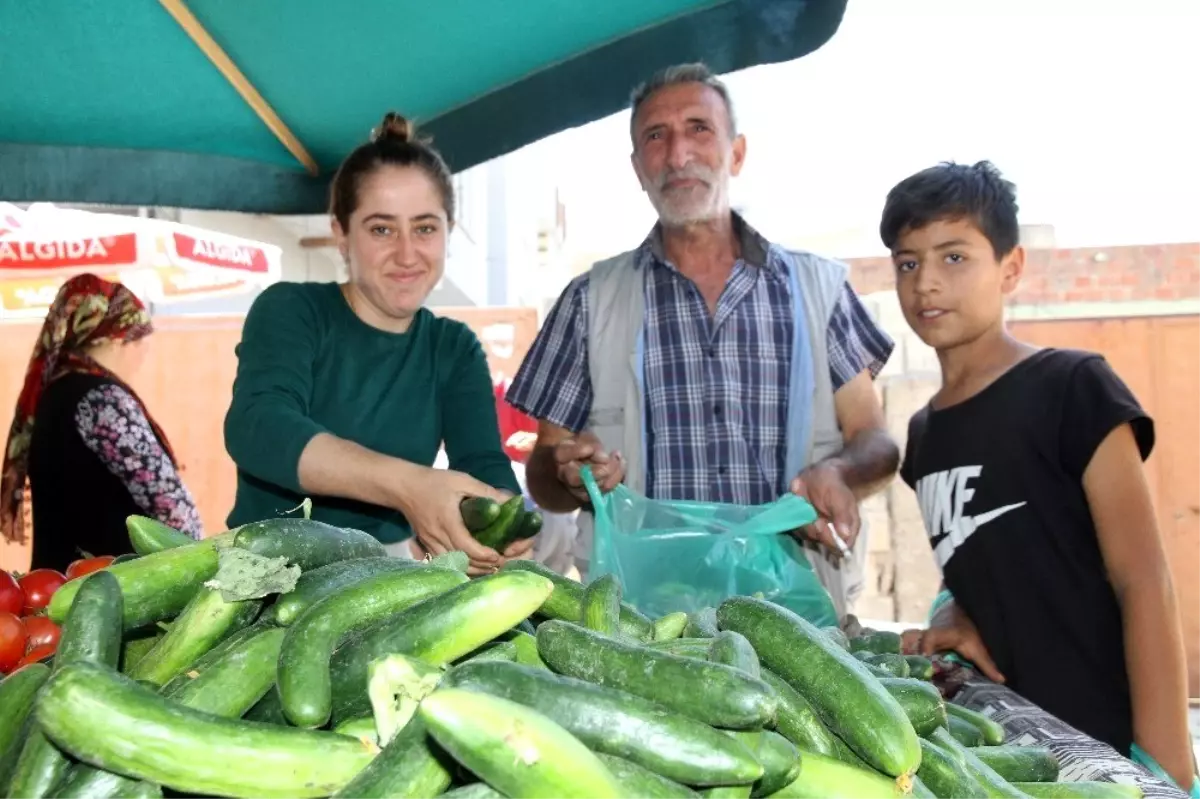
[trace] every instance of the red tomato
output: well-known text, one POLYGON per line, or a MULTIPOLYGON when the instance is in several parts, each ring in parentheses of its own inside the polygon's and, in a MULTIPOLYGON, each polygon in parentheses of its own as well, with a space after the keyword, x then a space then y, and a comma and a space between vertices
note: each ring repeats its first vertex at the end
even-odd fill
POLYGON ((56 647, 61 635, 61 628, 48 618, 44 616, 29 616, 21 620, 27 632, 27 649, 31 650, 37 647, 47 645, 56 647))
POLYGON ((16 579, 8 571, 0 570, 0 612, 19 614, 24 604, 24 595, 16 579))
POLYGON ((22 613, 28 615, 44 608, 49 602, 54 592, 65 583, 66 577, 53 569, 36 569, 18 578, 18 582, 24 594, 24 603, 22 613))
POLYGON ((21 621, 15 614, 4 612, 0 614, 0 674, 6 674, 13 670, 21 660, 25 653, 27 632, 21 621))
POLYGON ((81 558, 71 563, 65 573, 66 580, 69 581, 78 578, 107 567, 113 562, 114 556, 97 556, 95 557, 81 558))
POLYGON ((22 657, 16 668, 20 668, 31 663, 35 663, 54 655, 56 646, 44 645, 32 649, 22 657))

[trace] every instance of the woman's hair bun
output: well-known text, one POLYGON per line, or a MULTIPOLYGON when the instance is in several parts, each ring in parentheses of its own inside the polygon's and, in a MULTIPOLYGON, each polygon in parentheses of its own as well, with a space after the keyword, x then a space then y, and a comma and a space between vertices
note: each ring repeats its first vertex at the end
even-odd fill
POLYGON ((378 126, 372 131, 371 142, 378 142, 389 141, 399 143, 407 143, 413 140, 415 132, 415 125, 403 116, 395 112, 388 112, 378 126))

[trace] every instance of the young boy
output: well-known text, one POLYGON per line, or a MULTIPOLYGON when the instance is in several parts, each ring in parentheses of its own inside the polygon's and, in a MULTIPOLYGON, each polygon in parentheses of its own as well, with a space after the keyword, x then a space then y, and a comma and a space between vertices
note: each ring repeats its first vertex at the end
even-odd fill
POLYGON ((1185 789, 1192 788, 1195 769, 1187 723, 1186 665, 1178 611, 1142 463, 1155 443, 1153 422, 1101 356, 1088 352, 1037 348, 1014 339, 1005 329, 1004 299, 1016 289, 1024 267, 1014 187, 987 161, 973 165, 942 164, 907 178, 889 192, 879 230, 893 256, 899 300, 907 323, 938 355, 942 373, 941 390, 911 419, 901 477, 914 489, 950 598, 936 612, 927 631, 908 633, 905 643, 926 653, 953 650, 1057 717, 1130 756, 1135 741, 1185 789))

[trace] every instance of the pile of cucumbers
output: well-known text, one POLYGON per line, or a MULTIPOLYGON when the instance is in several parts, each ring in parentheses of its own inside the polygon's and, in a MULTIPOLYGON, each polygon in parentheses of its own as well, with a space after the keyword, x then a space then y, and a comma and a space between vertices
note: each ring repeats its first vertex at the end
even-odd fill
POLYGON ((27 665, 0 682, 0 792, 17 797, 160 797, 165 795, 233 797, 847 797, 1139 797, 1135 788, 1102 783, 1057 783, 1059 764, 1046 749, 1002 745, 1004 731, 983 715, 946 703, 930 681, 930 661, 900 656, 898 636, 879 632, 848 640, 840 629, 819 629, 769 600, 740 596, 699 612, 650 619, 626 603, 612 575, 583 586, 529 561, 510 561, 496 573, 471 580, 462 552, 418 562, 388 558, 373 537, 302 518, 254 523, 200 542, 140 517, 130 517, 130 537, 139 556, 67 584, 54 596, 48 614, 64 628, 54 661, 27 665), (289 592, 227 602, 214 580, 223 550, 231 547, 299 567, 301 576, 289 592))

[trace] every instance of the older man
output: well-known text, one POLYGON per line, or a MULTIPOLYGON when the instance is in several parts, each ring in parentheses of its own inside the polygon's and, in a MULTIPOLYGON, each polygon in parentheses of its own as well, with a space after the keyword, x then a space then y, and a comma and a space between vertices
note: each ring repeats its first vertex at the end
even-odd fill
MULTIPOLYGON (((770 502, 789 490, 807 497, 823 518, 808 533, 808 555, 840 614, 847 613, 861 588, 864 546, 857 503, 892 477, 898 465, 898 448, 888 435, 872 381, 890 355, 893 343, 874 323, 848 284, 845 265, 804 252, 789 251, 764 239, 729 207, 729 182, 741 171, 746 155, 746 138, 738 133, 728 89, 702 64, 667 68, 633 92, 631 165, 660 218, 640 247, 599 263, 569 284, 548 317, 507 394, 508 402, 539 420, 537 445, 526 466, 529 489, 541 507, 564 512, 588 506, 578 470, 588 463, 605 491, 622 482, 652 498, 752 504, 770 502), (843 549, 835 534, 850 548, 851 557, 836 557, 843 549), (818 540, 826 557, 816 557, 818 540)), ((590 515, 582 513, 575 556, 584 576, 591 543, 590 515)))

